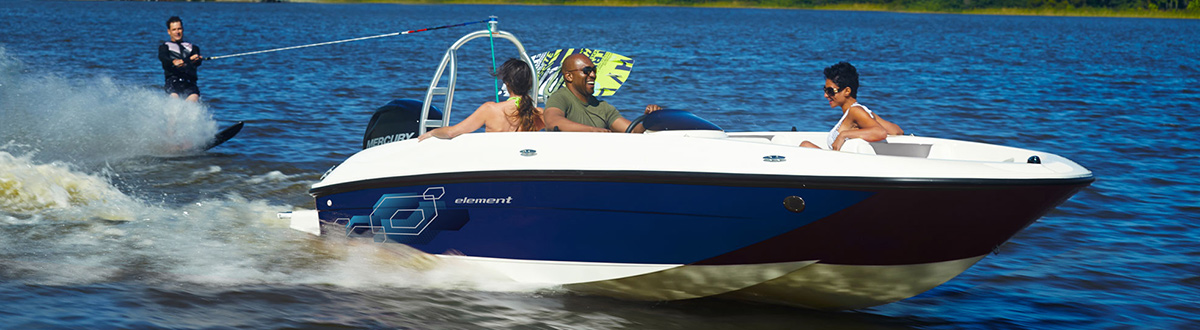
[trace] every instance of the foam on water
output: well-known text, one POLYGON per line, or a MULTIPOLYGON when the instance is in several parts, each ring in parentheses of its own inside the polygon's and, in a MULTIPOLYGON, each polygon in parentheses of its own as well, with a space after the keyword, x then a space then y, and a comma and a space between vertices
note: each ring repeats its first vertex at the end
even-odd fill
POLYGON ((99 161, 140 156, 156 156, 173 155, 193 150, 207 142, 217 132, 217 125, 204 105, 171 98, 158 90, 119 83, 108 77, 70 79, 52 74, 30 72, 20 60, 8 55, 4 47, 0 46, 0 111, 3 115, 0 125, 0 144, 11 143, 36 147, 38 159, 81 161, 99 161))
POLYGON ((257 176, 250 178, 247 182, 255 184, 259 184, 267 182, 279 182, 288 180, 304 176, 300 174, 292 175, 288 175, 283 173, 279 171, 272 171, 265 174, 257 176))
MULTIPOLYGON (((39 163, 29 157, 0 152, 0 262, 6 264, 5 277, 29 284, 76 285, 113 281, 144 280, 167 283, 190 283, 216 286, 258 284, 332 285, 350 288, 427 288, 502 291, 539 290, 462 265, 442 261, 409 247, 378 244, 367 240, 348 240, 333 234, 319 238, 288 228, 288 221, 277 218, 277 212, 295 208, 259 200, 249 200, 234 194, 177 205, 157 205, 126 195, 106 177, 82 172, 63 162, 39 163)), ((272 172, 253 178, 261 184, 293 185, 293 176, 272 172)))
POLYGON ((110 185, 102 178, 73 171, 68 164, 58 162, 47 164, 39 164, 32 161, 29 156, 16 156, 0 150, 0 211, 31 215, 52 212, 59 217, 96 217, 108 219, 125 219, 131 217, 130 208, 136 204, 133 200, 110 185))
POLYGON ((123 194, 104 178, 74 171, 64 164, 38 164, 0 152, 0 194, 5 197, 1 205, 0 258, 8 266, 6 278, 18 278, 27 284, 74 285, 126 280, 148 280, 152 282, 216 285, 278 284, 331 285, 352 288, 427 288, 499 291, 537 290, 466 266, 442 261, 411 248, 379 244, 366 240, 347 240, 335 234, 317 237, 288 228, 288 221, 277 218, 276 213, 294 207, 274 204, 261 200, 248 200, 234 194, 214 199, 206 199, 179 206, 151 205, 123 194))

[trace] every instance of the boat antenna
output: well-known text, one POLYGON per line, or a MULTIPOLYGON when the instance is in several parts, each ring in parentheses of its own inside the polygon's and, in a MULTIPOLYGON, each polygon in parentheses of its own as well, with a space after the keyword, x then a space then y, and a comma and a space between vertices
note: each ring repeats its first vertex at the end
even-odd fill
POLYGON ((303 48, 328 45, 356 41, 378 38, 402 35, 453 27, 457 27, 488 22, 493 22, 491 27, 495 27, 495 16, 491 16, 488 20, 475 21, 427 28, 418 29, 392 33, 363 37, 341 40, 302 45, 242 53, 209 57, 205 58, 207 60, 212 60, 224 58, 243 56, 273 52, 303 48))

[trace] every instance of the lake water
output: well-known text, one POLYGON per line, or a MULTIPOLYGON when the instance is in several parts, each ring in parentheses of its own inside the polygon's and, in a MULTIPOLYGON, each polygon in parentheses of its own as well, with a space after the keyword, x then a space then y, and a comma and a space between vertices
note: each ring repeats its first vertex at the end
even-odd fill
MULTIPOLYGON (((1200 123, 1200 20, 986 16, 792 10, 449 5, 391 5, 2 1, 0 15, 0 328, 141 328, 688 329, 769 329, 1200 328, 1200 123), (374 109, 395 98, 420 98, 448 44, 482 24, 329 46, 207 61, 200 69, 203 105, 186 104, 163 96, 156 46, 166 38, 165 19, 182 15, 186 37, 210 56, 360 37, 499 17, 501 29, 515 33, 532 53, 571 47, 599 48, 630 56, 638 62, 629 83, 608 100, 632 118, 647 103, 690 110, 729 130, 826 130, 841 116, 821 98, 822 68, 842 60, 856 64, 862 76, 859 100, 916 135, 980 141, 1059 153, 1093 170, 1098 180, 958 278, 917 297, 874 308, 833 313, 719 300, 646 303, 570 294, 557 289, 524 287, 452 267, 434 267, 406 258, 406 252, 312 236, 289 229, 275 212, 314 207, 306 190, 329 168, 359 149, 363 128, 374 109), (178 146, 200 143, 218 128, 246 120, 242 134, 205 155, 159 158, 178 146)), ((491 99, 490 48, 476 40, 461 51, 460 110, 491 99)), ((498 62, 516 55, 508 43, 496 43, 498 62)))

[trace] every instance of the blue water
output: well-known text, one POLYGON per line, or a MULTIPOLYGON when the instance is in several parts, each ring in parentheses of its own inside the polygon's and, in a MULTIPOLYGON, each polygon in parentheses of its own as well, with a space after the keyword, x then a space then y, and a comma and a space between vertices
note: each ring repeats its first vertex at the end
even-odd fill
MULTIPOLYGON (((1200 20, 1032 17, 789 10, 460 5, 179 3, 0 1, 0 328, 303 328, 531 329, 760 329, 1197 328, 1200 316, 1200 132, 1200 20), (200 69, 204 105, 169 100, 156 89, 162 80, 154 48, 166 38, 165 19, 174 14, 184 17, 186 37, 211 56, 365 36, 500 17, 501 29, 515 33, 532 52, 574 47, 604 48, 636 59, 631 81, 609 100, 631 118, 647 103, 690 110, 729 130, 827 130, 840 115, 821 98, 821 69, 838 61, 852 61, 862 74, 860 101, 913 134, 993 143, 1059 153, 1093 170, 1098 180, 959 277, 918 297, 878 307, 835 313, 717 300, 647 303, 575 295, 550 288, 527 288, 451 267, 431 268, 408 252, 306 236, 275 217, 277 211, 314 207, 306 189, 328 168, 358 150, 365 122, 375 108, 395 98, 419 98, 449 43, 480 25, 322 47, 208 61, 200 69), (246 129, 233 140, 201 156, 160 157, 236 121, 247 121, 246 129)), ((491 98, 489 46, 475 40, 460 52, 462 74, 455 104, 467 109, 491 98)), ((511 45, 497 43, 500 60, 514 55, 511 45)))

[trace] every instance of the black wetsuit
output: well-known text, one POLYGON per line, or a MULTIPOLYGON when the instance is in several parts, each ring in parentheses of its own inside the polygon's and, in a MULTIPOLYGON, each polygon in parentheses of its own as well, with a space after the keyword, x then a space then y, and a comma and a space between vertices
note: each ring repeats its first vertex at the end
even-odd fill
POLYGON ((159 46, 158 58, 162 63, 165 79, 164 90, 168 93, 175 93, 182 97, 186 98, 191 94, 200 94, 199 88, 196 84, 198 78, 196 69, 203 61, 190 61, 191 55, 200 55, 200 50, 198 46, 182 41, 177 43, 169 41, 159 46), (172 61, 176 59, 182 59, 186 64, 181 67, 176 67, 172 61))

